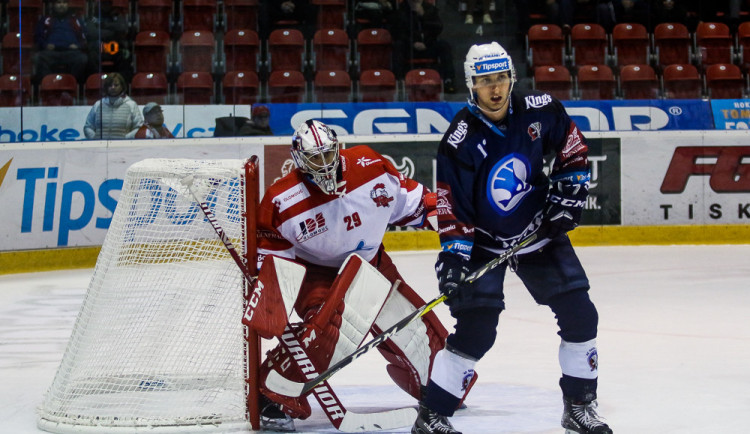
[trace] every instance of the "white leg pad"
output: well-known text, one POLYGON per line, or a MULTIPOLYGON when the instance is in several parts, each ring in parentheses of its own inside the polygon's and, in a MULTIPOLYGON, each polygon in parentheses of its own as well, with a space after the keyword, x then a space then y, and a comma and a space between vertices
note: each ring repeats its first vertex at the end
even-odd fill
POLYGON ((580 343, 573 343, 562 340, 559 349, 559 361, 563 374, 573 377, 587 379, 594 379, 598 377, 598 357, 596 343, 596 338, 588 341, 580 343))
POLYGON ((471 380, 474 375, 474 367, 476 364, 476 360, 465 358, 445 348, 436 354, 431 375, 431 380, 443 389, 459 399, 463 399, 467 387, 471 384, 471 380))

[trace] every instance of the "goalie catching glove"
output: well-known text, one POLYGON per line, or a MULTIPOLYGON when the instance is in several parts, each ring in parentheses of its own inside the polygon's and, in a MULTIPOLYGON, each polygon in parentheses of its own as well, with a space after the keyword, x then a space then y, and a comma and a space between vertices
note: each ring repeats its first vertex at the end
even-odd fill
POLYGON ((570 231, 578 226, 588 194, 589 184, 589 172, 574 172, 553 180, 550 189, 540 231, 541 235, 548 238, 554 238, 570 231))

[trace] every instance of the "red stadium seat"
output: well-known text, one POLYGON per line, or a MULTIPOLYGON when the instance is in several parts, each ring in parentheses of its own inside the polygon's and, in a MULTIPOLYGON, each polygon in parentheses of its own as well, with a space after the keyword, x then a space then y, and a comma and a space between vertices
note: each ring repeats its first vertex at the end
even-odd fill
POLYGON ((169 96, 169 88, 167 79, 165 74, 161 73, 137 73, 133 78, 131 82, 131 95, 141 106, 153 101, 161 105, 168 104, 169 96))
POLYGON ((579 95, 582 100, 610 100, 615 98, 616 82, 613 72, 607 65, 582 65, 578 71, 577 76, 579 95))
POLYGON ((162 31, 169 32, 171 27, 173 8, 173 2, 169 0, 136 0, 136 29, 141 32, 146 31, 162 31))
POLYGON ((33 69, 32 55, 34 48, 33 40, 31 36, 23 36, 19 33, 6 33, 2 39, 2 73, 7 74, 26 76, 31 76, 33 69))
POLYGON ((740 24, 737 31, 738 45, 740 52, 740 65, 742 69, 746 72, 750 71, 750 21, 747 21, 740 24))
POLYGON ((247 29, 257 31, 258 27, 258 14, 259 4, 258 0, 224 0, 224 21, 226 30, 243 29, 247 29))
POLYGON ((659 98, 659 82, 655 72, 651 66, 643 64, 639 65, 627 65, 621 68, 620 75, 620 85, 623 98, 628 99, 654 99, 659 98))
POLYGON ((407 72, 404 81, 404 87, 407 101, 414 102, 422 102, 426 101, 433 102, 437 102, 442 100, 443 86, 442 80, 438 71, 431 69, 424 68, 422 69, 414 69, 407 72))
POLYGON ((246 71, 231 71, 226 73, 222 81, 222 92, 225 104, 253 104, 257 102, 260 85, 258 76, 256 72, 252 70, 246 71))
POLYGON ((732 63, 734 52, 733 46, 734 40, 727 25, 719 22, 703 22, 698 24, 696 31, 696 47, 700 56, 701 66, 704 68, 711 64, 726 63, 732 63))
POLYGON ((271 71, 284 70, 291 70, 302 71, 304 65, 305 51, 305 41, 303 35, 299 30, 293 29, 277 29, 272 31, 267 42, 267 50, 271 71))
POLYGON ((190 31, 206 31, 213 32, 215 29, 215 25, 217 14, 217 0, 181 0, 182 8, 182 26, 183 32, 190 31))
POLYGON ((214 68, 215 58, 215 48, 216 44, 213 33, 209 31, 189 31, 182 34, 179 40, 179 48, 180 58, 179 65, 182 72, 212 72, 214 68))
POLYGON ((208 105, 213 102, 214 90, 214 83, 210 72, 183 72, 178 77, 176 87, 177 91, 175 104, 198 105, 208 105))
POLYGON ((684 24, 678 23, 661 23, 656 26, 653 34, 658 66, 661 68, 671 64, 687 64, 691 63, 691 46, 692 42, 687 28, 684 24))
POLYGON ((223 45, 225 71, 258 71, 260 64, 260 60, 259 56, 260 50, 260 43, 258 35, 255 31, 242 29, 233 29, 227 31, 224 36, 223 45))
POLYGON ((560 65, 564 64, 565 39, 560 27, 553 24, 537 24, 530 27, 526 36, 527 56, 529 67, 556 65, 560 65))
POLYGON ((171 41, 168 33, 164 31, 144 31, 138 33, 135 38, 134 49, 135 71, 141 72, 167 73, 170 63, 169 59, 171 54, 171 41))
POLYGON ((616 64, 621 66, 631 64, 648 64, 650 60, 650 43, 647 29, 643 25, 636 23, 620 23, 614 26, 612 34, 612 40, 616 64))
POLYGON ((663 83, 665 98, 672 99, 700 99, 702 96, 702 80, 696 67, 690 64, 674 64, 665 66, 663 73, 663 83))
POLYGON ((371 69, 383 69, 392 70, 392 41, 390 32, 385 29, 363 29, 358 33, 357 40, 357 62, 359 71, 363 71, 371 69))
POLYGON ((568 100, 572 99, 572 83, 570 71, 564 65, 557 65, 555 66, 539 66, 534 69, 534 88, 538 90, 546 92, 558 99, 563 100, 568 100))
POLYGON ((360 74, 359 83, 359 100, 362 102, 392 102, 396 100, 397 92, 397 85, 395 75, 389 70, 365 70, 360 74))
POLYGON ((318 71, 315 75, 313 82, 313 92, 314 102, 322 103, 343 102, 350 102, 352 94, 352 82, 348 73, 343 70, 327 70, 325 71, 318 71))
POLYGON ((107 75, 106 73, 95 73, 88 76, 84 84, 84 90, 83 94, 84 98, 84 103, 87 105, 92 105, 97 101, 102 98, 103 94, 102 89, 103 82, 107 75))
POLYGON ((602 26, 594 23, 583 23, 574 25, 570 32, 573 61, 575 65, 600 64, 606 64, 608 42, 606 32, 602 26))
POLYGON ((745 83, 741 71, 738 66, 731 64, 714 64, 708 66, 705 72, 706 84, 708 95, 711 99, 739 99, 743 98, 743 89, 745 83))
POLYGON ((347 4, 346 0, 312 0, 312 4, 317 6, 317 28, 320 29, 336 28, 344 30, 346 21, 347 4))
POLYGON ((78 98, 78 84, 76 78, 70 74, 49 74, 42 78, 39 88, 39 98, 41 106, 71 106, 76 105, 78 98))
POLYGON ((29 76, 22 77, 22 76, 7 74, 0 76, 0 107, 12 107, 29 106, 31 99, 31 84, 29 76))
POLYGON ((6 12, 8 24, 7 31, 11 33, 18 33, 23 29, 23 34, 33 35, 36 24, 40 19, 43 13, 43 8, 44 4, 42 0, 11 0, 6 2, 6 12))
POLYGON ((327 70, 342 70, 347 71, 349 67, 349 63, 350 47, 348 35, 344 30, 338 29, 322 29, 315 32, 313 39, 312 46, 313 65, 316 71, 327 70))
POLYGON ((306 86, 306 82, 302 72, 295 70, 290 71, 272 71, 267 82, 269 100, 273 103, 300 103, 305 102, 306 86))

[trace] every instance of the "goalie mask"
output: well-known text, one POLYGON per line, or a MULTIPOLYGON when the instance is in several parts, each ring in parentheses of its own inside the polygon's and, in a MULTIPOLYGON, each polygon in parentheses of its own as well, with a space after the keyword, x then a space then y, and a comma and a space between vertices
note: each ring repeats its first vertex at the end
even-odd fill
POLYGON ((512 91, 513 86, 516 81, 516 74, 512 59, 505 49, 498 42, 493 42, 487 44, 473 45, 468 52, 464 64, 464 68, 466 84, 469 90, 472 100, 476 101, 476 96, 474 91, 475 83, 475 78, 480 76, 505 72, 509 72, 511 82, 508 96, 512 91))
POLYGON ((295 163, 300 170, 310 176, 313 182, 326 194, 336 194, 338 188, 336 177, 339 164, 339 143, 335 131, 317 120, 307 120, 297 128, 292 139, 291 155, 295 163))

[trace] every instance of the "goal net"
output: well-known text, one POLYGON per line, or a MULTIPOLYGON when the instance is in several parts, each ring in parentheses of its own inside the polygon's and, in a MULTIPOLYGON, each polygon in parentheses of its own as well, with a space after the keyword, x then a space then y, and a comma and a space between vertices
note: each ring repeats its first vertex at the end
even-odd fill
POLYGON ((181 181, 190 175, 196 196, 210 207, 228 237, 247 259, 248 266, 255 270, 254 215, 258 194, 257 157, 247 160, 204 160, 148 159, 135 164, 127 171, 121 194, 69 342, 55 378, 39 409, 38 427, 51 432, 131 432, 150 431, 182 432, 256 428, 257 414, 257 339, 242 326, 247 288, 242 273, 181 181))

